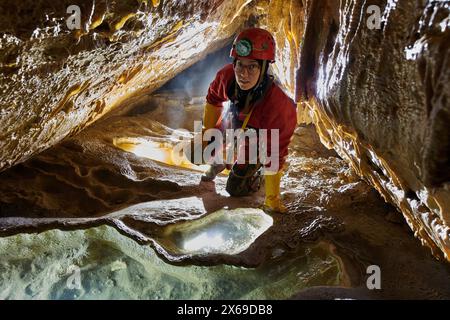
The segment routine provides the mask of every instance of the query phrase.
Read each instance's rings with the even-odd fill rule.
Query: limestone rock
[[[441,250],[450,261],[450,131],[449,127],[450,113],[449,97],[450,89],[450,28],[449,21],[450,9],[448,1],[401,1],[382,3],[378,1],[326,1],[309,1],[308,6],[297,83],[297,97],[308,101],[322,142],[330,148],[334,148],[357,172],[381,193],[385,200],[395,204],[403,214],[416,235],[438,255]],[[374,24],[373,5],[380,10],[380,25]]]

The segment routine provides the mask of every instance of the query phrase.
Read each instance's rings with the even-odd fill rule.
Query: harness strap
[[[258,82],[257,81],[256,87],[258,87],[261,83],[265,74],[264,70],[265,70],[267,64],[267,60],[263,60],[261,68],[261,70]],[[246,116],[242,126],[242,130],[246,130],[245,129],[253,111],[255,107],[255,104],[254,104]],[[246,99],[246,102],[243,110],[246,111],[250,102],[252,96],[252,92],[250,93],[249,93]],[[236,83],[235,89],[237,92],[237,85]]]

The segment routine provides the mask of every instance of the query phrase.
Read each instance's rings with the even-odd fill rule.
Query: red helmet
[[[230,57],[237,58],[242,57],[250,59],[261,60],[267,60],[271,62],[275,62],[275,41],[270,32],[266,30],[259,28],[250,28],[242,31],[236,38],[233,43],[232,48],[230,52]]]

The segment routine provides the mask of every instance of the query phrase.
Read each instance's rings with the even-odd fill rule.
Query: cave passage
[[[333,151],[322,147],[313,125],[300,125],[290,146],[289,166],[282,186],[290,214],[270,216],[258,209],[264,196],[260,191],[254,197],[230,198],[225,189],[227,174],[220,175],[214,183],[201,183],[200,176],[206,167],[191,165],[186,159],[175,165],[173,161],[173,149],[176,130],[185,129],[184,134],[192,136],[192,122],[201,118],[206,86],[193,86],[199,79],[211,77],[212,70],[227,62],[228,46],[179,75],[156,93],[132,101],[125,113],[114,114],[26,162],[0,174],[2,182],[1,231],[8,237],[0,238],[1,272],[0,288],[1,298],[78,299],[116,298],[151,299],[283,299],[295,297],[322,297],[337,289],[339,297],[365,298],[390,297],[428,297],[435,291],[444,298],[449,286],[445,283],[432,289],[428,278],[418,277],[406,287],[397,285],[400,278],[439,267],[433,278],[446,277],[448,269],[430,258],[421,263],[413,262],[414,257],[424,257],[428,254],[412,237],[406,226],[392,207],[388,205]],[[388,295],[365,289],[366,268],[376,262],[383,266],[383,285],[390,288]],[[400,263],[414,265],[413,269],[399,276],[394,266]],[[11,253],[23,251],[20,260]],[[430,292],[418,290],[429,285]]]
[[[0,238],[2,256],[0,291],[3,299],[99,299],[103,298],[178,299],[285,299],[312,285],[348,286],[347,274],[332,244],[324,239],[305,244],[273,242],[271,232],[275,220],[258,208],[263,195],[232,199],[224,189],[227,171],[220,175],[217,184],[202,184],[199,179],[206,166],[195,166],[183,158],[175,165],[173,150],[177,130],[185,129],[184,135],[192,136],[191,120],[201,118],[206,88],[200,78],[210,79],[212,71],[228,61],[229,47],[225,47],[184,72],[153,94],[134,103],[126,113],[121,112],[95,124],[75,137],[66,140],[33,159],[3,173],[2,202],[2,233],[8,237]],[[322,227],[316,216],[313,230],[305,224],[303,238],[313,237]],[[18,261],[12,253],[18,250],[25,252]],[[324,219],[329,228],[335,222]],[[28,175],[32,183],[24,183]],[[285,233],[281,227],[275,234]],[[23,184],[15,184],[19,179]]]
[[[274,0],[110,1],[106,0],[36,1],[2,0],[0,10],[0,299],[450,299],[450,97],[450,1]],[[208,88],[218,70],[230,62],[230,46],[237,33],[250,26],[263,27],[273,35],[277,54],[269,69],[280,88],[297,105],[296,125],[281,183],[281,195],[288,212],[284,214],[263,211],[265,177],[259,190],[250,196],[232,198],[226,190],[229,171],[222,171],[213,182],[200,179],[209,166],[192,164],[179,149],[180,144],[198,136],[195,121],[202,121]],[[242,38],[240,53],[249,48]]]

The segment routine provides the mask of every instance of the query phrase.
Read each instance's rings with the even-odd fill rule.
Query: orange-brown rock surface
[[[299,121],[314,121],[322,142],[339,153],[358,173],[401,211],[418,238],[438,256],[442,254],[450,260],[449,121],[449,6],[448,1],[303,1],[244,0],[194,1],[19,1],[6,0],[0,4],[0,149],[0,171],[26,160],[37,153],[80,131],[112,110],[126,106],[127,98],[152,92],[187,67],[228,42],[235,32],[247,25],[256,25],[268,28],[275,36],[278,49],[274,71],[287,93],[299,101]],[[81,13],[81,29],[69,30],[66,25],[68,5],[79,5]],[[372,4],[380,9],[380,27],[373,28],[373,11],[367,11]]]
[[[308,6],[297,86],[297,94],[307,100],[323,144],[333,148],[352,165],[355,170],[380,192],[383,197],[400,209],[418,238],[438,255],[441,250],[450,261],[450,106],[448,100],[450,89],[450,9],[448,1],[389,1],[385,4],[380,1],[326,1],[311,1]],[[380,5],[380,29],[372,28],[372,12],[368,7],[374,4]]]
[[[121,1],[8,1],[0,3],[0,85],[1,89],[0,104],[1,119],[0,149],[0,171],[20,162],[58,142],[68,135],[79,131],[112,109],[125,98],[140,91],[153,91],[187,67],[224,43],[248,17],[251,7],[244,5],[246,1],[155,1],[151,2],[131,0]],[[71,16],[66,9],[71,5],[78,5],[80,9],[80,29],[70,30],[66,23]]]

